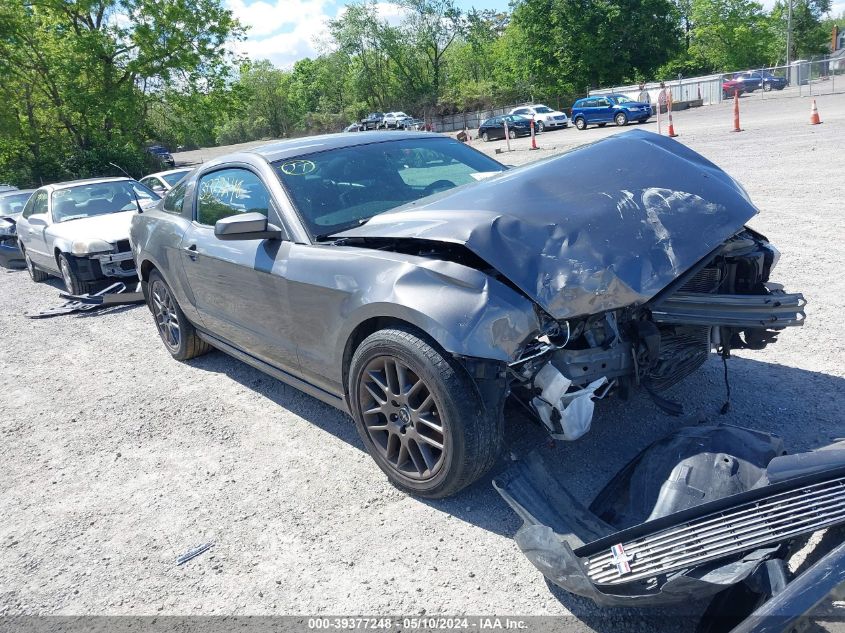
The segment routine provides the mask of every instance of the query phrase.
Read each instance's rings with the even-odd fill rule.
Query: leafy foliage
[[[153,167],[143,144],[157,142],[186,148],[339,130],[370,111],[402,110],[420,117],[532,100],[563,108],[591,87],[773,65],[786,58],[786,0],[779,0],[769,13],[756,0],[512,0],[510,13],[473,9],[463,12],[455,0],[395,0],[401,10],[398,22],[382,19],[376,0],[354,0],[328,24],[329,43],[324,53],[281,70],[265,60],[236,59],[226,47],[245,33],[221,0],[0,0],[0,149],[0,180],[25,185],[97,174],[118,173],[112,162],[137,175]],[[832,0],[793,0],[791,60],[826,53],[833,21],[824,19]]]

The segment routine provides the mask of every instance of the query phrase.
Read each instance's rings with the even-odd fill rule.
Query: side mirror
[[[251,212],[223,218],[215,223],[215,236],[222,240],[249,240],[282,239],[282,230],[269,223],[265,215],[255,212]]]
[[[40,213],[31,215],[27,220],[31,226],[46,226],[47,222],[47,217],[45,213]]]

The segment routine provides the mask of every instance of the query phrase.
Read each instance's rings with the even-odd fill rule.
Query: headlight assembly
[[[71,251],[72,255],[81,256],[96,253],[100,253],[113,251],[114,249],[113,245],[102,240],[93,239],[89,240],[76,241],[72,244]]]

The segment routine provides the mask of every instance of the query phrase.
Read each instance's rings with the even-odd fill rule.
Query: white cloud
[[[318,52],[318,40],[324,38],[327,30],[327,23],[334,9],[334,0],[260,0],[248,4],[245,0],[228,0],[228,6],[247,29],[246,40],[235,45],[236,51],[247,55],[253,59],[269,59],[276,64],[283,67],[289,66],[299,59],[316,56]]]
[[[337,8],[334,0],[257,0],[253,2],[246,0],[227,0],[228,7],[247,29],[246,40],[235,45],[236,52],[244,54],[255,60],[268,59],[279,67],[289,67],[298,60],[307,57],[315,57],[328,42],[328,21],[344,14],[346,6]],[[377,2],[377,10],[380,17],[394,26],[401,21],[403,9],[395,2]]]

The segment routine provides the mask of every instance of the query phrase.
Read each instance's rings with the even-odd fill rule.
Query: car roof
[[[375,131],[364,134],[358,133],[342,133],[305,137],[275,142],[247,150],[243,153],[256,154],[271,162],[299,156],[303,154],[389,141],[393,140],[414,138],[429,139],[436,137],[441,138],[449,138],[439,135],[435,135],[429,132],[413,132]]]
[[[17,189],[13,190],[9,190],[0,192],[0,199],[13,196],[30,193],[34,193],[35,189]]]
[[[159,177],[169,175],[175,173],[187,172],[192,171],[195,167],[183,167],[157,172],[153,173],[143,176],[143,178],[154,177]]]
[[[92,184],[98,184],[112,182],[120,182],[124,181],[129,182],[133,179],[125,177],[106,177],[100,178],[82,179],[50,184],[40,188],[51,192],[81,185]]]

